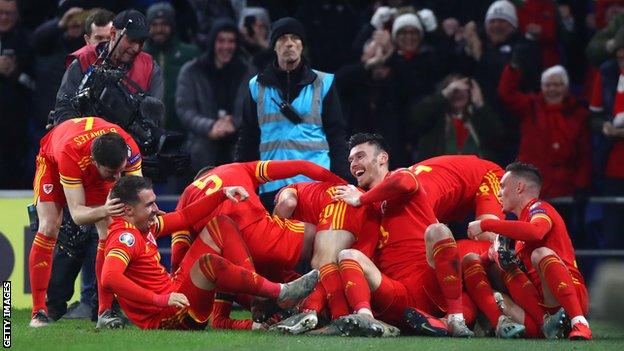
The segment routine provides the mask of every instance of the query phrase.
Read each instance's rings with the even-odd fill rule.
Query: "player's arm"
[[[277,194],[277,199],[273,213],[275,215],[282,218],[290,218],[297,207],[298,201],[297,189],[290,187],[285,187]]]
[[[280,160],[276,161],[257,161],[255,165],[255,175],[260,183],[265,183],[273,180],[290,178],[299,175],[303,175],[318,181],[324,181],[341,184],[346,184],[347,182],[330,171],[312,162],[303,160]]]
[[[85,205],[85,193],[84,188],[81,183],[70,186],[63,184],[63,188],[71,216],[74,222],[78,225],[85,225],[95,223],[109,216],[116,216],[122,214],[124,205],[117,199],[108,199],[104,205],[95,207],[89,207]]]
[[[530,222],[518,221],[486,219],[481,221],[474,221],[476,222],[480,222],[480,231],[486,231],[495,232],[515,240],[519,240],[527,242],[540,240],[549,232],[552,227],[552,221],[547,215],[539,215],[532,218]]]
[[[358,206],[370,204],[390,199],[400,195],[411,194],[415,192],[419,189],[419,184],[414,173],[408,169],[402,169],[394,172],[381,182],[367,192],[363,194],[352,185],[346,186],[337,186],[335,198],[340,199],[353,206]]]
[[[203,197],[185,208],[157,217],[157,224],[156,233],[159,237],[161,233],[171,233],[188,229],[192,225],[208,216],[221,202],[227,198],[234,202],[243,201],[247,199],[249,195],[243,187],[236,186],[224,187],[222,191],[218,191]]]
[[[127,277],[124,273],[131,259],[131,254],[126,250],[119,248],[112,248],[108,253],[104,261],[103,270],[101,274],[103,287],[108,290],[119,296],[135,302],[149,304],[161,307],[173,306],[184,307],[189,305],[188,301],[183,294],[170,293],[166,294],[157,294],[140,286]]]
[[[127,164],[124,170],[124,175],[129,175],[142,176],[142,158],[139,147],[131,136],[127,135],[127,138],[125,135],[124,137],[128,146],[129,146],[131,151],[131,155],[128,160]]]

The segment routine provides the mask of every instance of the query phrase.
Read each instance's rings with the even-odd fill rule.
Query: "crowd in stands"
[[[35,153],[46,128],[66,66],[66,57],[88,43],[109,40],[108,29],[115,13],[132,7],[145,13],[151,33],[141,49],[151,55],[162,71],[164,80],[165,128],[184,133],[194,172],[208,164],[217,165],[250,158],[237,153],[247,134],[239,133],[250,92],[250,78],[277,65],[270,36],[272,24],[286,15],[299,19],[305,30],[303,63],[316,70],[335,74],[332,86],[336,93],[335,109],[343,137],[358,132],[381,133],[390,143],[392,169],[442,154],[475,154],[504,166],[517,159],[537,165],[544,177],[543,198],[570,196],[575,201],[563,211],[578,244],[612,248],[624,245],[617,234],[623,220],[617,205],[587,206],[587,195],[624,196],[624,0],[553,1],[549,0],[471,0],[301,1],[253,0],[91,1],[69,0],[62,1],[0,0],[0,156],[0,189],[29,189],[33,178]],[[585,212],[602,220],[600,240],[585,238]]]

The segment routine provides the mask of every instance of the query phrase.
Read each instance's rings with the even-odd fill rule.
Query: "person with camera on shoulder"
[[[137,92],[137,86],[150,96],[162,101],[164,90],[164,83],[161,69],[149,54],[142,51],[143,45],[149,34],[149,29],[145,15],[131,8],[120,13],[113,19],[113,25],[110,30],[111,37],[110,41],[92,45],[87,45],[69,55],[67,59],[67,68],[57,94],[55,109],[51,116],[55,125],[65,120],[84,114],[84,111],[79,111],[74,99],[81,86],[84,77],[93,71],[97,64],[101,63],[101,58],[108,57],[111,64],[125,71],[126,77],[137,85],[128,87],[130,92]],[[125,28],[125,34],[119,41],[118,39]],[[109,119],[109,116],[102,116]]]

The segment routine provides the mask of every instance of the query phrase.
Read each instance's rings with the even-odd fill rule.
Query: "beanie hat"
[[[485,22],[495,19],[499,19],[504,20],[510,23],[514,28],[518,28],[518,20],[515,7],[512,3],[506,0],[498,0],[491,4],[486,14]]]
[[[298,36],[302,41],[305,45],[305,30],[301,22],[294,18],[290,17],[283,17],[278,20],[273,24],[270,36],[270,47],[274,49],[276,41],[283,35],[288,34],[293,34]]]
[[[166,23],[167,23],[171,26],[175,26],[175,11],[171,4],[164,2],[160,2],[154,4],[149,7],[147,11],[147,16],[146,14],[148,24],[152,24],[154,20],[159,19],[164,19]]]
[[[392,39],[395,40],[398,32],[408,26],[416,28],[422,35],[423,31],[422,25],[419,19],[415,14],[411,13],[406,13],[399,16],[394,20],[392,28]]]

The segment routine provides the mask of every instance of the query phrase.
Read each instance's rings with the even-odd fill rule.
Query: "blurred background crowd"
[[[314,69],[333,74],[340,136],[362,131],[380,133],[390,142],[392,167],[408,166],[423,159],[444,154],[476,154],[505,166],[516,159],[538,165],[544,177],[543,198],[569,197],[557,206],[565,216],[576,247],[601,248],[624,248],[618,233],[623,221],[621,204],[588,202],[588,196],[624,196],[624,0],[500,0],[420,0],[352,1],[313,0],[291,1],[216,0],[128,1],[104,0],[78,1],[0,0],[0,189],[31,189],[35,157],[66,68],[66,57],[86,44],[110,40],[110,26],[115,14],[131,7],[145,13],[150,34],[141,49],[152,55],[164,74],[165,129],[182,132],[193,161],[189,174],[207,164],[217,165],[245,158],[236,154],[236,141],[246,136],[239,131],[250,78],[276,62],[270,36],[272,23],[286,15],[298,19],[305,27],[304,62]],[[161,191],[174,193],[189,180],[184,177],[169,182]]]

